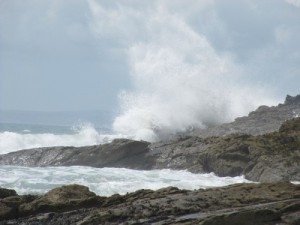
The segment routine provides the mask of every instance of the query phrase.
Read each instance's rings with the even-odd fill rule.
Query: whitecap
[[[74,147],[93,145],[102,144],[110,142],[114,139],[119,138],[124,138],[128,136],[123,135],[103,134],[98,131],[90,124],[83,124],[75,130],[73,134],[63,134],[43,133],[39,133],[35,134],[31,133],[21,133],[5,131],[0,133],[0,154],[3,154],[18,150],[42,147],[61,146],[76,146]]]
[[[219,177],[212,173],[206,174],[194,174],[184,170],[176,171],[167,169],[159,170],[144,171],[119,168],[96,168],[80,166],[64,167],[29,167],[7,166],[0,166],[0,173],[2,174],[0,178],[0,186],[6,188],[13,188],[20,194],[42,194],[53,188],[68,184],[79,184],[87,186],[92,191],[101,196],[109,196],[115,194],[124,194],[141,189],[149,189],[156,190],[165,187],[172,186],[188,190],[203,189],[213,187],[219,187],[237,183],[250,182],[242,176],[234,177]]]

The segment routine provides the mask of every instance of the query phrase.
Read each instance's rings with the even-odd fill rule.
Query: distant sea
[[[87,186],[93,191],[99,195],[108,196],[116,193],[123,194],[140,189],[151,189],[155,190],[163,187],[172,186],[191,190],[195,189],[229,185],[234,183],[249,182],[241,176],[237,177],[225,177],[221,178],[216,176],[212,173],[208,174],[193,174],[187,171],[158,170],[148,171],[140,171],[121,168],[112,168],[72,167],[41,167],[31,168],[15,166],[0,166],[0,187],[15,189],[19,194],[41,194],[51,189],[62,185],[75,183]],[[107,121],[111,122],[107,115],[104,113],[101,118],[97,120],[92,115],[96,115],[96,112],[91,113],[84,112],[82,117],[78,116],[80,113],[52,113],[24,112],[12,112],[6,116],[3,112],[0,115],[0,154],[3,154],[18,150],[41,147],[60,146],[83,146],[101,144],[110,142],[116,138],[128,138],[128,136],[121,135],[113,133],[109,124]]]
[[[96,127],[92,124],[88,122],[83,122],[70,126],[49,125],[33,124],[0,123],[0,154],[7,153],[13,151],[25,149],[41,147],[60,146],[77,146],[95,145],[100,144],[107,143],[111,141],[116,138],[125,138],[125,136],[112,134],[112,131],[107,127]]]
[[[101,144],[109,142],[115,138],[120,138],[121,136],[112,134],[111,125],[113,119],[114,113],[107,111],[75,111],[53,112],[27,111],[11,110],[2,110],[0,113],[0,154],[7,153],[13,151],[24,149],[41,147],[60,146],[80,146]]]

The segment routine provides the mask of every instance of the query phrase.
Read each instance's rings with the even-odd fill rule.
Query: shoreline
[[[180,136],[172,140],[153,143],[123,139],[117,139],[108,144],[80,147],[52,147],[23,150],[0,155],[0,165],[11,165],[32,167],[61,166],[87,166],[99,168],[112,167],[140,170],[168,169],[179,170],[183,169],[194,173],[208,173],[212,172],[221,177],[244,175],[246,179],[260,183],[246,183],[231,185],[219,188],[211,188],[204,190],[187,191],[172,187],[165,188],[154,191],[143,189],[123,195],[116,194],[109,197],[97,196],[86,187],[79,185],[60,186],[40,196],[26,195],[20,196],[14,190],[0,189],[0,224],[49,224],[53,225],[68,224],[82,225],[88,224],[190,224],[215,225],[219,224],[226,225],[239,224],[248,225],[281,224],[300,224],[300,184],[292,184],[287,181],[300,181],[300,117],[294,117],[294,109],[299,110],[300,96],[293,97],[288,96],[285,103],[274,107],[263,106],[243,118],[237,118],[235,122],[218,127],[220,135],[200,136],[202,131],[198,131],[191,135]],[[237,133],[227,128],[239,127],[246,128]],[[208,131],[214,135],[214,128]],[[251,134],[256,129],[257,134]]]
[[[49,224],[53,225],[66,224],[176,224],[200,224],[204,225],[225,224],[298,224],[300,221],[300,185],[283,182],[274,183],[246,184],[237,184],[219,188],[211,188],[204,190],[187,191],[172,187],[165,188],[155,191],[142,189],[125,195],[115,195],[108,197],[97,196],[86,187],[79,185],[71,185],[59,187],[52,190],[41,196],[25,195],[21,196],[12,190],[4,189],[0,189],[0,224],[22,224],[26,225],[35,224]]]

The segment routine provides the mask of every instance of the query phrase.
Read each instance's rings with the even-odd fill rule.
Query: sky
[[[186,0],[118,0],[114,1],[94,0],[0,0],[0,109],[34,110],[47,111],[80,110],[121,110],[121,117],[114,123],[118,130],[124,130],[124,120],[140,113],[144,115],[148,107],[157,108],[156,112],[177,110],[174,106],[181,101],[186,102],[179,106],[183,114],[204,114],[214,111],[222,112],[219,118],[223,116],[224,108],[233,107],[235,112],[234,116],[242,114],[253,108],[240,105],[270,104],[283,100],[286,94],[294,95],[299,94],[300,74],[300,0],[204,0],[200,1]],[[202,108],[218,98],[226,98],[206,112]],[[176,123],[179,127],[186,118],[182,118]],[[166,108],[166,102],[172,99],[174,101]],[[228,98],[233,104],[224,106]],[[200,98],[202,103],[198,106],[194,105]],[[227,110],[231,115],[233,110]],[[191,112],[191,107],[196,109]]]

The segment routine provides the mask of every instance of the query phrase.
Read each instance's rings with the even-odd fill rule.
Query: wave
[[[0,154],[3,154],[18,150],[34,148],[42,147],[61,146],[73,146],[77,147],[82,146],[102,144],[110,142],[114,139],[119,138],[124,138],[128,137],[124,135],[104,134],[99,132],[90,124],[85,124],[75,128],[73,134],[64,134],[42,133],[35,134],[31,133],[22,133],[6,131],[0,133]]]
[[[224,186],[236,183],[250,182],[241,176],[237,177],[218,177],[212,173],[208,174],[195,174],[185,171],[163,170],[141,171],[119,168],[97,168],[77,166],[73,167],[38,167],[32,168],[28,167],[8,166],[0,166],[0,172],[2,175],[0,178],[0,186],[2,187],[15,189],[20,194],[42,194],[53,188],[68,184],[73,184],[75,183],[87,186],[93,191],[99,195],[104,196],[109,196],[117,193],[124,194],[141,189],[149,189],[156,190],[163,187],[174,186],[183,189],[187,189],[191,190],[195,189]]]
[[[260,105],[271,105],[276,102],[272,95],[272,90],[265,86],[262,87],[251,81],[251,74],[246,74],[241,65],[237,65],[232,55],[217,52],[204,35],[195,31],[189,24],[180,17],[165,10],[161,9],[156,14],[152,15],[147,19],[147,27],[150,37],[143,41],[135,42],[128,48],[128,56],[132,82],[134,90],[122,92],[120,96],[121,112],[112,125],[117,133],[132,134],[138,139],[153,141],[164,139],[178,132],[183,132],[192,128],[203,128],[231,121],[237,117],[243,116]]]

